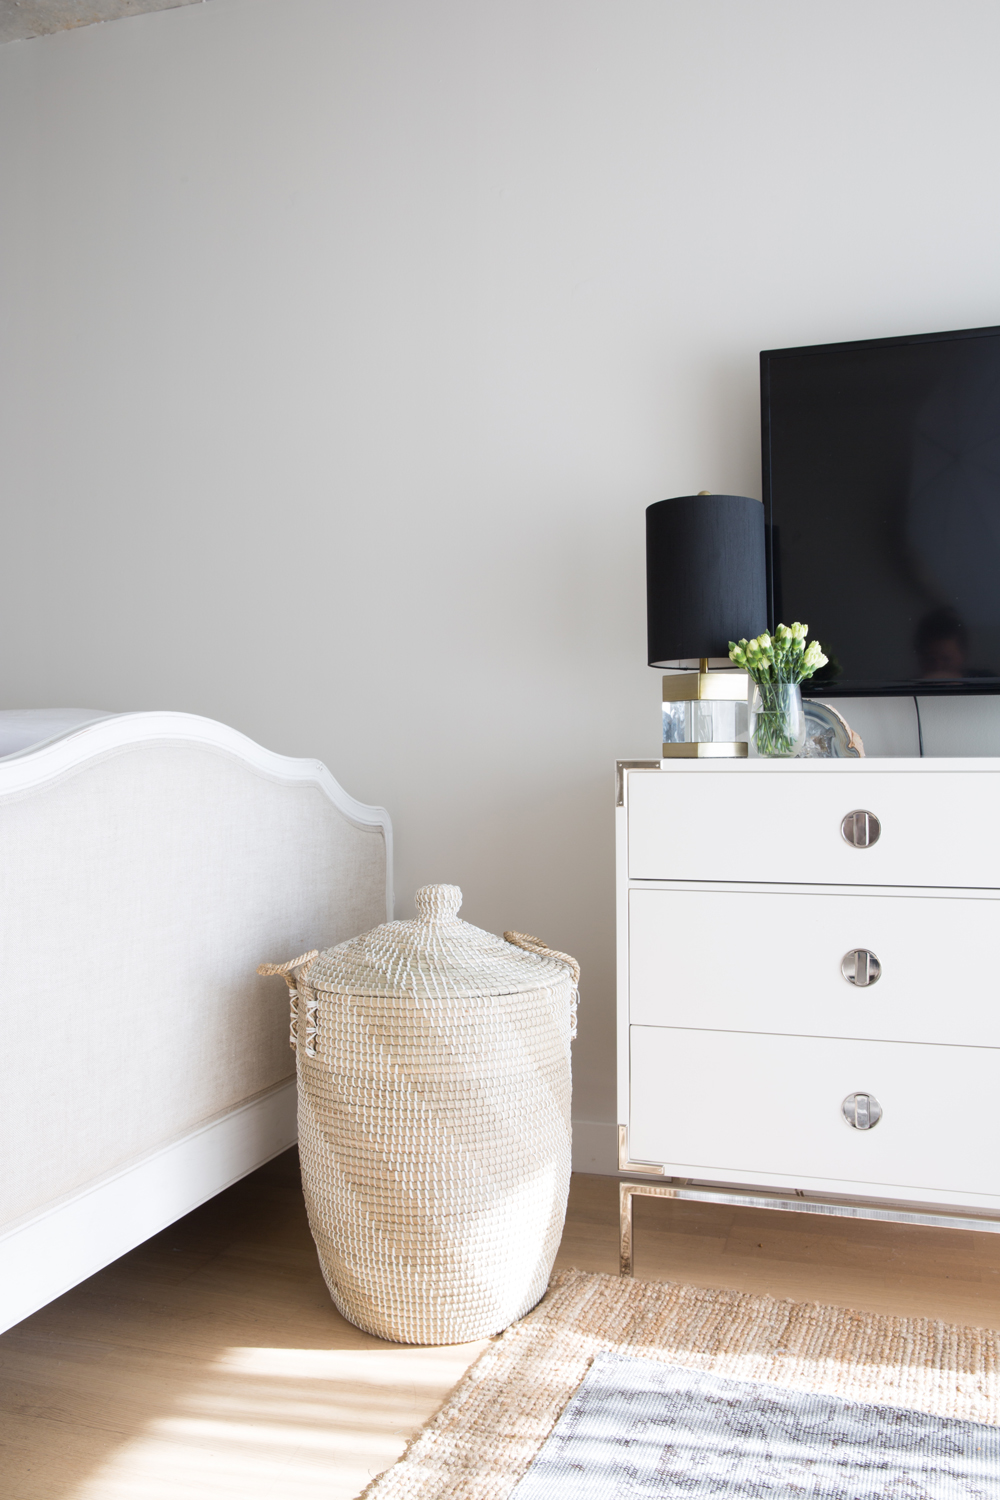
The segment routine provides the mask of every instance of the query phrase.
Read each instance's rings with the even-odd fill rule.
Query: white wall
[[[612,760],[658,751],[658,675],[644,665],[643,509],[651,500],[705,488],[759,495],[757,352],[762,347],[1000,323],[999,6],[985,0],[214,0],[0,49],[4,529],[2,704],[179,708],[219,717],[281,752],[322,756],[353,795],[388,805],[397,826],[401,915],[424,880],[461,882],[472,922],[534,931],[583,960],[577,1115],[612,1123]],[[607,1131],[582,1129],[581,1148],[599,1156]]]

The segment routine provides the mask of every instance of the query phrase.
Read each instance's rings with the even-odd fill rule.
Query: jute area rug
[[[937,1415],[1000,1425],[1000,1332],[928,1320],[900,1318],[670,1283],[637,1281],[570,1270],[554,1274],[547,1294],[535,1310],[497,1339],[473,1366],[434,1419],[415,1437],[399,1462],[365,1489],[364,1500],[505,1500],[528,1469],[599,1351],[617,1352],[747,1380],[771,1382],[786,1389],[826,1393],[852,1400],[906,1407]]]

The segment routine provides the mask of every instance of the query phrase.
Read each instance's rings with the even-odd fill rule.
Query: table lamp
[[[747,674],[733,668],[728,656],[729,642],[756,636],[767,629],[764,514],[762,504],[751,497],[705,493],[672,498],[650,505],[646,511],[648,665],[670,670],[663,678],[663,758],[746,756],[748,747]]]

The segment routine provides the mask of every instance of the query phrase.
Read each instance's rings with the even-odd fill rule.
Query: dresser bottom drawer
[[[629,1148],[633,1160],[663,1162],[673,1175],[724,1174],[729,1180],[762,1183],[792,1177],[855,1183],[868,1192],[883,1187],[1000,1196],[1000,1050],[635,1026],[631,1027]],[[854,1093],[874,1097],[882,1111],[878,1124],[866,1130],[854,1128],[844,1116],[843,1101]]]

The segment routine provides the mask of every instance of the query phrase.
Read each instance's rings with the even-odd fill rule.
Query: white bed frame
[[[177,1104],[182,1125],[124,1160],[86,1162],[83,1180],[60,1192],[58,1143],[39,1148],[38,1171],[54,1170],[54,1195],[13,1218],[0,1216],[0,1331],[8,1328],[291,1145],[296,1141],[296,1097],[293,1054],[277,1047],[269,1005],[285,1014],[277,992],[253,974],[261,959],[283,960],[310,946],[322,948],[353,935],[343,924],[391,919],[393,911],[391,826],[388,814],[349,797],[321,762],[275,755],[222,724],[187,714],[160,712],[107,717],[0,760],[0,880],[5,918],[0,933],[0,1115],[13,1086],[37,1072],[37,1093],[25,1093],[0,1142],[3,1175],[22,1165],[38,1127],[52,1129],[46,1103],[76,1089],[71,1117],[108,1131],[108,1105],[58,1046],[61,1025],[72,1030],[77,1055],[121,1039],[99,1007],[105,988],[94,990],[93,965],[81,965],[80,992],[68,1001],[63,1022],[56,1013],[67,988],[65,968],[46,990],[46,940],[54,925],[71,921],[74,896],[100,915],[102,874],[116,867],[82,855],[72,829],[79,796],[82,818],[106,824],[118,784],[128,799],[122,835],[138,864],[135,881],[165,879],[160,853],[141,859],[142,849],[168,848],[177,863],[163,902],[199,876],[198,849],[217,852],[237,835],[252,850],[226,862],[224,931],[236,932],[245,918],[255,941],[229,940],[229,952],[211,947],[212,979],[199,995],[182,986],[164,1002],[177,1010],[164,1034],[169,1038],[203,1040],[203,1024],[214,1025],[216,1003],[255,1058],[252,1026],[262,1029],[254,1088],[249,1096],[232,1100],[233,1078],[219,1063],[222,1108],[207,1109],[203,1083],[195,1121]],[[151,896],[147,932],[122,932],[123,954],[101,952],[107,986],[148,942],[168,969],[174,952],[179,974],[193,963],[187,936],[172,912],[161,916]],[[53,842],[66,850],[53,896],[64,904],[55,914],[29,893],[22,911],[17,865]],[[133,988],[128,1006],[128,1045],[143,1057],[143,1026],[164,1026],[163,1003],[145,1008]],[[190,853],[175,827],[184,821],[184,787],[208,785],[191,814]],[[350,897],[342,917],[330,903],[330,869],[341,870]],[[15,980],[20,971],[37,974],[42,1017]],[[164,1072],[155,1114],[170,1118],[169,1092],[183,1082]],[[260,804],[262,851],[254,853],[253,810]],[[90,1036],[80,1006],[93,1009],[98,1036]],[[144,843],[143,817],[150,821],[150,844]],[[149,1049],[164,1045],[151,1032]]]

